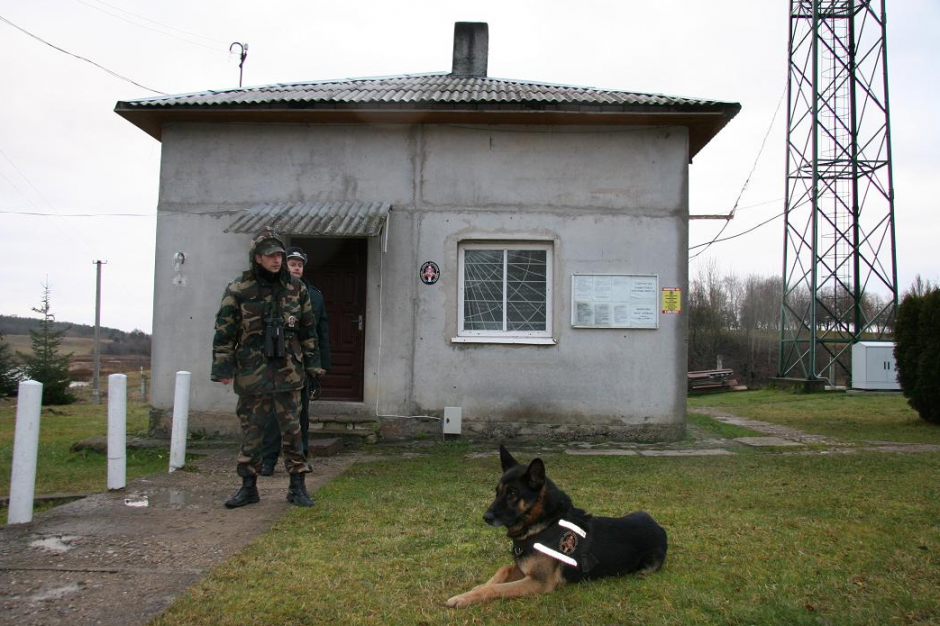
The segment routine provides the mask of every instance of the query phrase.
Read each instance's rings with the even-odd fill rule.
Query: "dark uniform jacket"
[[[250,251],[252,268],[226,287],[217,316],[213,344],[212,380],[234,378],[234,391],[240,395],[255,395],[276,393],[302,389],[307,375],[320,366],[320,358],[316,342],[314,312],[307,289],[299,279],[291,277],[284,266],[273,280],[266,280],[261,269],[253,261],[255,244]],[[265,357],[265,327],[279,324],[284,335],[284,357]]]
[[[320,362],[319,366],[323,369],[328,370],[332,369],[329,344],[329,337],[328,318],[325,306],[325,300],[323,295],[318,288],[305,281],[313,309],[314,313],[317,345],[319,352]]]

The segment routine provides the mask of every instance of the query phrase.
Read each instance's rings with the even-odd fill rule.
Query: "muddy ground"
[[[241,481],[234,474],[235,449],[207,450],[207,455],[183,471],[154,475],[129,483],[125,490],[98,494],[46,511],[27,524],[0,527],[0,625],[32,626],[77,625],[126,626],[148,623],[207,572],[244,548],[253,538],[267,530],[289,507],[285,498],[289,478],[281,467],[274,476],[258,479],[262,502],[234,510],[225,509],[221,503],[234,493]],[[308,491],[315,491],[354,463],[358,455],[342,454],[313,460],[314,473],[307,475]]]

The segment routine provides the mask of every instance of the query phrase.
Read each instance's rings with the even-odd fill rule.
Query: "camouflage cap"
[[[257,244],[255,249],[256,253],[265,256],[277,253],[284,253],[285,251],[283,247],[279,241],[275,239],[266,239]]]
[[[285,252],[283,241],[276,231],[271,227],[265,227],[253,240],[251,248],[253,253],[263,255],[267,255]]]

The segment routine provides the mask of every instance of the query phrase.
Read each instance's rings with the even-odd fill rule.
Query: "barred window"
[[[460,269],[459,337],[551,337],[551,244],[500,244],[462,243],[459,252]]]

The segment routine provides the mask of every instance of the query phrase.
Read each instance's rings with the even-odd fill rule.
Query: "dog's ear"
[[[540,458],[535,458],[529,465],[527,469],[526,475],[529,487],[534,490],[540,490],[545,482],[545,468],[544,464]]]
[[[501,444],[499,449],[500,453],[500,458],[503,472],[505,473],[507,470],[519,464],[505,447],[505,446]]]

